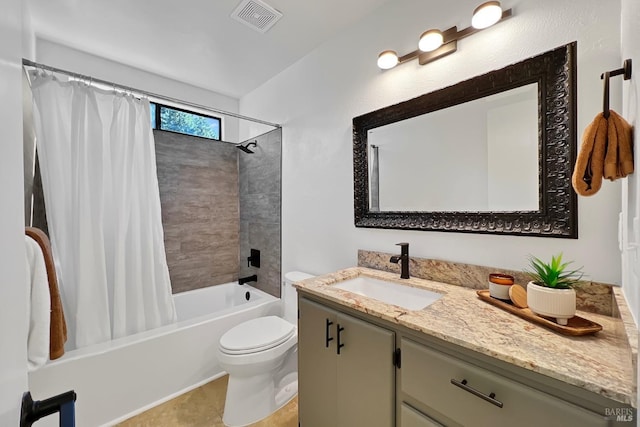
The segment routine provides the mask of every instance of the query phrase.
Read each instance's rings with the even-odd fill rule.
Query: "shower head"
[[[257,146],[257,142],[255,141],[251,141],[253,142],[250,142],[245,145],[239,144],[235,147],[246,153],[247,153],[251,154],[255,152],[248,147],[254,146],[255,147]]]

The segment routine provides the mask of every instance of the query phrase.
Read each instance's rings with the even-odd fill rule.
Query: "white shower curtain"
[[[97,89],[81,82],[61,82],[56,77],[39,75],[34,78],[32,85],[37,143],[50,238],[59,275],[62,300],[68,325],[69,349],[95,344],[175,322],[176,317],[164,247],[153,135],[150,125],[150,109],[148,100]]]

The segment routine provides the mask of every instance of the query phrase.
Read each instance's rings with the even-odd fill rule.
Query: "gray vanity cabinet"
[[[561,382],[430,337],[366,314],[357,312],[329,301],[325,303],[318,297],[301,294],[299,298],[299,355],[299,418],[301,427],[457,427],[480,426],[503,427],[589,427],[626,426],[630,423],[606,416],[608,409],[622,408],[631,411],[628,406]],[[400,350],[399,364],[394,357],[396,347]]]
[[[391,331],[300,297],[299,302],[298,338],[299,376],[299,421],[301,427],[352,427],[356,426],[379,427],[393,426],[395,422],[394,408],[395,404],[395,367],[393,363],[395,344],[395,333]]]
[[[441,425],[436,420],[446,425],[509,427],[517,425],[521,427],[532,426],[564,427],[569,426],[594,427],[610,425],[605,417],[480,367],[403,337],[400,341],[402,351],[401,386],[402,392],[412,406],[404,402],[401,411],[400,424],[404,427]]]

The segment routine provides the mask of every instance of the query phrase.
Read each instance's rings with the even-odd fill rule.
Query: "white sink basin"
[[[368,277],[361,276],[353,279],[344,280],[334,285],[335,288],[346,290],[353,293],[374,299],[383,302],[399,306],[409,310],[420,310],[428,306],[438,300],[442,295],[434,292],[401,284]]]

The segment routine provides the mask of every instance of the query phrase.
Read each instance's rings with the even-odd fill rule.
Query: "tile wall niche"
[[[281,151],[282,132],[280,128],[250,140],[257,143],[257,147],[250,147],[255,152],[251,154],[239,151],[240,201],[240,277],[256,274],[259,282],[250,284],[276,297],[280,297],[281,269]],[[261,250],[261,268],[247,267],[247,257],[249,257],[251,248]]]
[[[238,151],[233,144],[221,143],[202,138],[162,131],[154,130],[157,170],[159,184],[166,253],[173,293],[177,293],[229,282],[236,281],[238,276],[239,248],[238,163]]]

